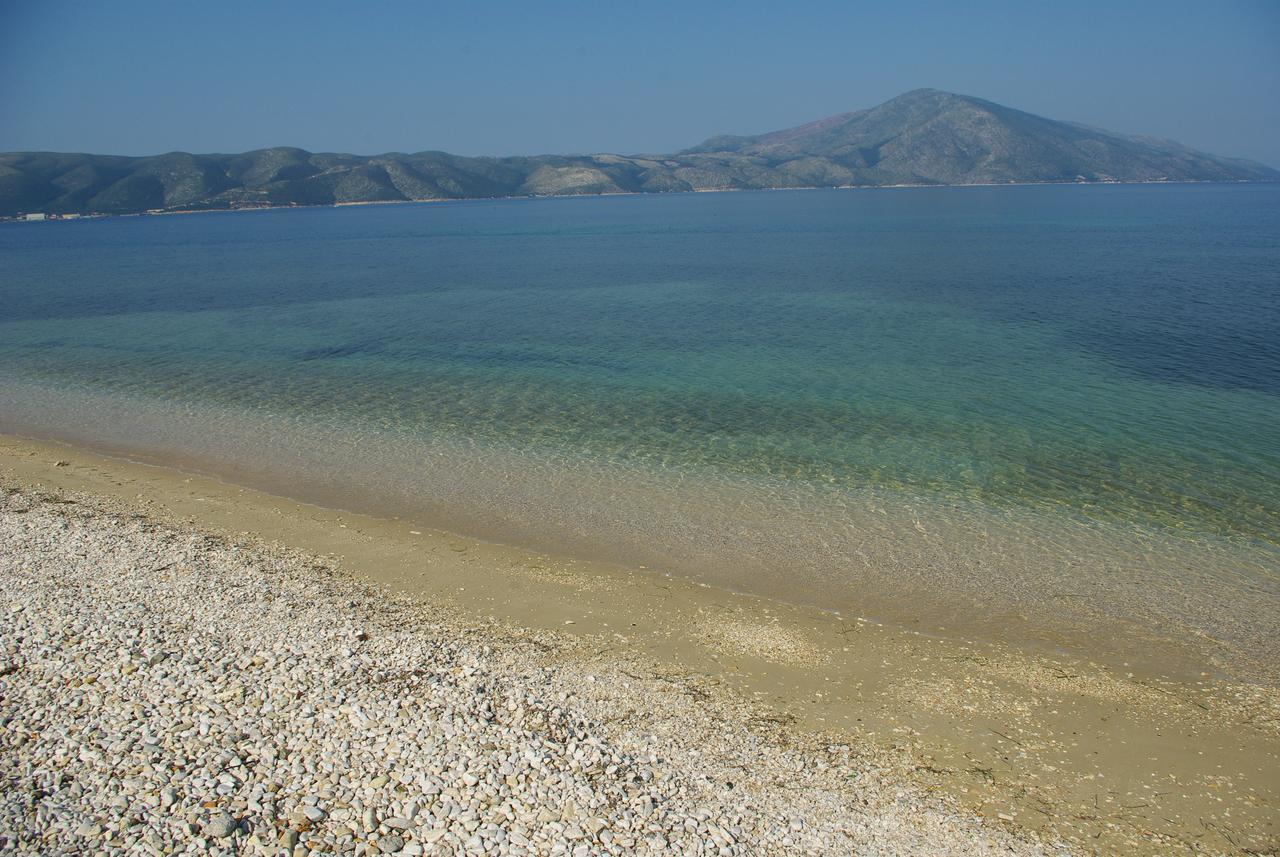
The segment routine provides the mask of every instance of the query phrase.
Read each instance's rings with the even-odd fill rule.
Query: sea
[[[986,637],[1094,656],[1185,664],[1192,670],[1269,683],[1280,681],[1280,184],[1173,184],[842,189],[459,201],[0,224],[0,431],[67,441],[133,459],[175,465],[291,497],[715,586],[930,633]]]

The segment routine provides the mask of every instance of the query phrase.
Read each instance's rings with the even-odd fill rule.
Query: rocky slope
[[[127,213],[147,211],[494,197],[738,189],[1023,182],[1280,181],[1280,171],[1253,162],[1209,155],[1170,141],[1121,135],[1077,124],[1051,120],[975,98],[931,90],[915,90],[870,109],[835,116],[795,128],[752,137],[717,136],[694,148],[664,156],[595,155],[476,158],[433,152],[368,156],[314,153],[294,148],[273,148],[234,155],[173,153],[147,157],[21,152],[0,155],[0,216],[24,213]]]

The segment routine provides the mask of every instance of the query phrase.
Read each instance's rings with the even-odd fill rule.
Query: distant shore
[[[52,222],[119,217],[132,217],[328,208],[524,200],[546,200],[609,197],[646,197],[677,194],[760,193],[795,191],[838,191],[857,190],[1016,187],[1078,186],[1198,185],[1229,184],[1275,184],[1264,180],[1153,180],[1145,181],[1032,181],[943,184],[936,183],[753,188],[704,188],[682,191],[647,192],[615,191],[595,193],[544,194],[479,197],[450,197],[392,200],[370,200],[309,204],[255,205],[219,208],[163,209],[133,212],[97,212],[75,213],[70,217],[44,212],[45,219],[32,221],[21,215],[0,218],[0,223]]]
[[[960,853],[1001,830],[1062,840],[1091,851],[1163,854],[1176,849],[1220,853],[1272,844],[1280,790],[1280,703],[1274,690],[1214,681],[1171,683],[1065,658],[1029,655],[997,644],[938,639],[626,569],[582,562],[308,505],[170,469],[134,464],[58,444],[1,437],[0,468],[5,487],[3,569],[12,611],[29,609],[31,596],[54,600],[59,618],[71,610],[50,587],[58,575],[121,574],[131,585],[176,595],[175,585],[196,586],[192,568],[212,577],[195,599],[212,611],[243,611],[263,592],[275,592],[310,618],[335,617],[379,641],[384,618],[407,628],[402,610],[424,610],[424,642],[441,634],[492,649],[469,663],[496,676],[543,670],[540,698],[571,692],[568,704],[620,747],[643,733],[725,735],[715,767],[746,753],[765,753],[735,776],[735,789],[763,789],[778,772],[771,747],[845,746],[863,766],[856,780],[826,780],[840,767],[797,749],[819,777],[785,800],[808,801],[803,831],[831,848],[850,847],[831,837],[845,823],[869,846],[867,825],[904,825],[893,847],[915,854],[942,828]],[[719,769],[688,755],[694,742],[661,746],[676,779],[713,773],[704,800],[727,800]],[[772,830],[762,817],[740,823],[742,854],[779,847],[791,830]],[[241,837],[262,836],[260,800],[230,807]],[[196,804],[167,813],[199,834],[222,820]],[[896,788],[908,789],[912,817],[929,830],[905,822],[881,798]],[[206,532],[216,538],[175,566],[164,566],[172,548]],[[6,698],[47,692],[25,684],[22,669],[5,676]],[[356,826],[350,834],[361,841],[401,835],[391,828]],[[275,804],[284,821],[305,809],[304,795],[291,796]],[[53,649],[9,649],[14,664],[57,655]],[[412,644],[406,637],[360,669],[372,669]],[[645,714],[606,726],[613,712],[630,706]],[[117,611],[95,594],[75,609]],[[11,723],[0,735],[9,756],[20,733]],[[59,550],[59,544],[91,546],[80,561]],[[24,739],[55,753],[51,736]],[[53,537],[62,519],[76,537]],[[866,798],[873,809],[840,816]],[[316,587],[339,594],[337,602],[316,597]],[[156,556],[144,569],[127,556]],[[297,833],[333,829],[328,820]],[[312,593],[300,600],[275,587]],[[930,792],[945,797],[946,804],[928,804]],[[254,583],[272,567],[284,572]],[[87,578],[88,593],[106,593]]]

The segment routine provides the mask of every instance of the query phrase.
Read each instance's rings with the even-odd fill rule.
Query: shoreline
[[[0,775],[0,850],[11,853],[405,854],[689,854],[818,853],[872,847],[877,853],[1050,854],[1034,839],[958,811],[952,803],[896,783],[890,761],[844,745],[793,741],[754,705],[731,700],[692,677],[636,674],[608,668],[586,672],[578,650],[560,635],[462,623],[418,600],[362,584],[328,560],[261,543],[169,525],[94,495],[41,493],[6,482],[0,498],[0,566],[6,585],[4,649],[0,654]],[[642,701],[657,698],[666,704],[655,712]]]
[[[721,540],[719,530],[704,530],[715,547],[672,540],[673,527],[697,527],[704,505],[722,502],[713,494],[693,494],[668,481],[634,481],[628,469],[583,473],[550,489],[537,463],[504,454],[479,466],[502,476],[477,479],[469,450],[447,446],[427,451],[435,474],[426,486],[399,478],[423,452],[391,445],[363,450],[359,436],[318,429],[292,444],[267,441],[290,431],[245,411],[229,423],[211,411],[151,411],[146,400],[96,395],[86,399],[49,397],[55,389],[15,387],[0,393],[13,414],[43,412],[39,421],[0,417],[0,435],[45,440],[143,466],[166,468],[342,514],[356,514],[542,555],[570,558],[626,576],[673,578],[802,610],[818,610],[833,621],[855,619],[957,641],[986,640],[1031,653],[1091,661],[1148,678],[1192,682],[1208,676],[1280,689],[1271,652],[1277,640],[1263,633],[1275,623],[1229,589],[1204,590],[1217,596],[1191,601],[1189,573],[1162,579],[1165,568],[1200,568],[1267,575],[1262,560],[1229,544],[1140,529],[1128,534],[1103,522],[1074,521],[1057,530],[1058,522],[1029,509],[1016,519],[997,518],[985,507],[947,507],[947,515],[926,516],[911,497],[876,497],[855,508],[840,495],[830,499],[863,536],[839,546],[867,566],[852,566],[846,583],[805,565],[816,545],[800,536],[817,531],[815,521],[801,516],[775,520],[752,499],[753,485],[733,485],[729,503],[744,534]],[[565,524],[574,497],[606,497],[608,515],[589,514]],[[202,436],[211,425],[216,442],[197,450],[173,438]],[[1086,576],[1071,564],[1078,557],[1101,557]],[[560,510],[560,517],[522,512],[543,505]],[[1111,556],[1122,564],[1099,577]],[[615,525],[614,519],[636,521],[630,528]],[[299,468],[301,449],[312,464]],[[96,424],[94,431],[67,430]],[[602,495],[597,484],[613,486]]]
[[[64,220],[96,220],[109,218],[246,212],[357,207],[368,206],[532,200],[576,199],[606,197],[642,197],[683,194],[807,191],[858,191],[888,189],[922,189],[991,187],[1099,186],[1275,184],[1279,182],[1264,180],[1146,180],[1142,181],[1034,181],[980,182],[960,184],[907,184],[740,188],[696,188],[685,191],[664,191],[660,192],[630,191],[484,197],[448,197],[394,200],[369,200],[326,203],[248,206],[221,208],[167,209],[126,212],[99,212],[77,213],[71,219],[45,212],[45,219],[28,221],[22,216],[0,217],[0,223],[60,222]]]
[[[1171,682],[1061,656],[1033,654],[993,643],[943,639],[670,578],[493,544],[390,520],[324,509],[166,468],[120,461],[73,447],[0,435],[0,470],[9,484],[99,497],[169,526],[214,531],[240,540],[332,557],[344,572],[471,624],[565,638],[573,652],[562,663],[680,676],[772,710],[782,732],[792,737],[835,736],[896,760],[903,783],[945,795],[965,810],[1090,848],[1160,854],[1180,845],[1230,853],[1232,838],[1263,849],[1274,843],[1280,785],[1274,762],[1280,757],[1280,696],[1272,689],[1216,681]],[[1196,819],[1216,820],[1227,828],[1208,829]],[[1171,780],[1181,786],[1175,793],[1160,787]]]

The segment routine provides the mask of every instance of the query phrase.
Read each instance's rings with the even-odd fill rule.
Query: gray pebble
[[[225,812],[219,812],[210,817],[202,829],[205,835],[217,838],[225,838],[231,836],[239,827],[233,816]]]

